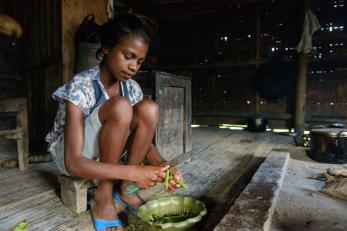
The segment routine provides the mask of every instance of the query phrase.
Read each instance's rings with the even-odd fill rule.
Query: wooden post
[[[309,60],[308,54],[303,53],[299,53],[298,56],[298,72],[296,90],[296,95],[295,118],[295,127],[297,143],[300,145],[303,145],[303,138],[305,127],[305,118],[306,100],[307,76],[308,62],[308,58]],[[310,3],[310,0],[304,0],[302,4],[303,4],[302,11],[302,17],[304,20],[306,12]]]
[[[26,171],[28,168],[29,162],[28,157],[29,159],[29,145],[28,128],[27,107],[27,102],[26,98],[21,98],[23,99],[17,99],[21,101],[19,103],[21,110],[18,112],[17,117],[17,129],[21,129],[21,135],[20,139],[17,139],[17,145],[19,169],[22,171]]]
[[[299,145],[303,145],[303,137],[305,126],[305,120],[306,98],[307,75],[308,54],[300,53],[298,57],[298,72],[297,81],[296,92],[297,90],[296,97],[295,122],[295,130],[297,134],[297,141]]]

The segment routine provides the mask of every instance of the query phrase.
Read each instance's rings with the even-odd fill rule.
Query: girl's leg
[[[134,106],[130,129],[132,132],[129,148],[128,149],[127,160],[126,164],[131,165],[138,165],[142,163],[145,158],[153,139],[156,127],[158,122],[159,116],[159,106],[154,102],[150,100],[143,100]],[[142,200],[140,198],[131,196],[127,196],[123,194],[124,190],[128,187],[131,182],[124,181],[121,186],[121,197],[136,207],[142,204]]]
[[[102,125],[99,135],[99,145],[100,161],[103,162],[117,164],[126,141],[133,113],[131,105],[129,101],[122,97],[113,97],[100,107],[99,112],[99,118]],[[113,195],[113,181],[109,180],[100,180],[95,195],[93,205],[93,212],[95,217],[107,220],[111,220],[117,217],[114,206]]]
[[[127,159],[127,165],[138,165],[144,160],[146,155],[154,136],[155,131],[159,118],[159,106],[154,102],[150,100],[143,100],[134,106],[133,113],[133,117],[131,123],[130,129],[132,133],[130,145],[128,152]]]

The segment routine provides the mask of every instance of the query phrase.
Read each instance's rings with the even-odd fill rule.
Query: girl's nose
[[[137,63],[135,62],[130,62],[129,67],[129,68],[132,72],[136,72],[136,71],[138,67]]]

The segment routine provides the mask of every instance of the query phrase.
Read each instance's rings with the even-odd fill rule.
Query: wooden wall
[[[28,98],[29,137],[31,149],[41,146],[40,149],[45,147],[44,137],[46,133],[52,125],[52,120],[56,106],[50,96],[53,90],[62,83],[61,54],[60,49],[61,45],[61,29],[60,0],[54,0],[49,1],[43,0],[32,0],[28,1],[14,0],[6,1],[6,4],[8,9],[7,13],[18,21],[23,28],[23,35],[19,42],[21,50],[19,58],[20,60],[20,74],[23,79],[23,83],[25,91],[24,96]]]
[[[21,75],[23,79],[22,84],[25,90],[23,94],[28,100],[29,136],[30,146],[31,150],[42,150],[46,148],[45,137],[48,132],[52,127],[56,112],[57,104],[52,98],[51,93],[72,77],[75,61],[74,34],[86,14],[90,13],[94,13],[99,24],[107,19],[106,8],[106,4],[107,0],[100,0],[96,1],[92,0],[30,0],[26,1],[18,0],[0,0],[0,9],[6,9],[5,13],[14,18],[20,23],[23,28],[23,36],[20,41],[21,47],[20,57],[21,61]]]
[[[198,13],[193,10],[185,14],[176,14],[171,10],[171,15],[161,15],[160,22],[160,52],[159,57],[160,69],[173,73],[192,77],[193,113],[193,123],[214,125],[219,123],[238,122],[241,118],[220,116],[224,112],[229,115],[235,112],[251,113],[255,112],[276,114],[280,117],[288,113],[295,115],[294,104],[295,93],[282,98],[275,104],[257,96],[256,87],[256,70],[262,64],[274,59],[281,59],[287,64],[297,64],[297,53],[296,49],[301,30],[297,11],[300,1],[283,0],[285,1],[264,1],[260,4],[239,4],[224,10],[218,9],[202,11]],[[346,21],[345,7],[333,7],[332,2],[320,0],[315,0],[312,8],[324,29],[315,33],[313,37],[313,43],[314,49],[310,56],[308,74],[306,120],[310,125],[327,121],[347,122],[347,98],[346,33],[344,28],[333,31],[327,25],[331,23],[342,26],[342,20]],[[194,116],[205,111],[216,111],[213,116]],[[291,126],[286,120],[279,127]]]
[[[0,33],[0,94],[0,98],[15,97],[23,97],[24,93],[24,87],[22,83],[24,82],[23,77],[19,74],[21,69],[21,59],[17,57],[21,56],[22,52],[21,46],[21,42],[13,43],[14,41],[13,39],[4,34]],[[14,17],[9,14],[9,6],[6,1],[0,0],[0,13]],[[0,121],[1,122],[7,123],[4,121]]]
[[[76,54],[75,44],[74,41],[75,33],[81,23],[87,14],[93,13],[95,15],[95,19],[96,23],[101,24],[107,20],[107,0],[62,0],[62,41],[63,63],[63,76],[64,82],[71,78],[74,73]]]

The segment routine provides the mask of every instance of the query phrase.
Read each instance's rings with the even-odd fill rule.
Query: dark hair
[[[149,19],[144,16],[140,16],[133,14],[128,14],[118,15],[111,19],[107,22],[102,25],[101,26],[98,32],[98,36],[100,40],[101,44],[101,48],[96,51],[96,57],[98,60],[102,59],[104,55],[103,48],[112,48],[116,46],[121,40],[128,36],[132,35],[136,35],[142,37],[146,42],[150,43],[150,35],[149,28],[147,28],[146,22],[149,22]],[[146,21],[142,20],[145,19]]]

